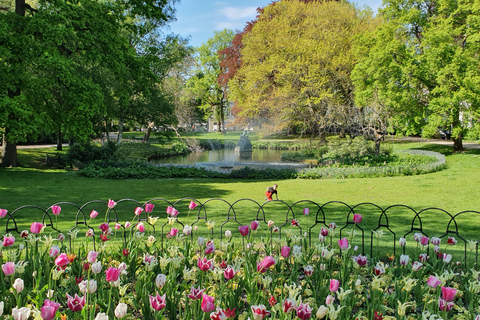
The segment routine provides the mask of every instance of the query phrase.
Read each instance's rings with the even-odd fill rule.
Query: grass
[[[317,209],[309,201],[321,204],[330,203],[323,207],[327,223],[334,221],[341,226],[345,223],[349,208],[338,201],[352,206],[363,203],[373,203],[383,208],[395,205],[405,205],[418,211],[428,208],[440,208],[452,214],[468,210],[480,210],[480,201],[477,194],[480,189],[480,150],[469,150],[463,153],[452,154],[450,147],[424,143],[394,143],[394,149],[416,148],[436,151],[446,155],[447,169],[425,175],[394,177],[335,180],[298,180],[262,181],[173,179],[167,180],[153,179],[122,181],[84,178],[71,171],[46,169],[41,165],[46,153],[56,152],[52,149],[19,149],[19,159],[26,167],[20,168],[0,169],[0,207],[11,211],[23,205],[34,205],[45,209],[57,202],[65,201],[80,205],[92,200],[125,199],[135,199],[141,204],[153,198],[162,198],[172,202],[185,197],[191,197],[201,202],[214,198],[224,199],[206,203],[208,218],[216,222],[215,231],[220,233],[219,227],[225,220],[230,208],[223,200],[233,204],[236,200],[250,198],[263,205],[265,187],[278,182],[279,198],[288,205],[275,201],[264,206],[265,220],[271,219],[279,224],[292,216],[286,217],[288,206],[300,200],[307,200],[294,206],[295,216],[305,219],[301,214],[302,208],[309,206],[312,213],[308,218],[311,224]],[[422,219],[424,229],[430,237],[444,234],[449,217],[442,210],[428,209]],[[414,214],[404,207],[394,207],[388,211],[389,222],[398,237],[409,231]],[[381,212],[373,205],[361,205],[354,211],[364,215],[362,226],[366,231],[367,246],[369,251],[369,230],[377,226]],[[254,202],[242,201],[234,206],[237,219],[243,224],[247,224],[259,214],[262,219],[263,213]],[[467,234],[467,239],[478,238],[478,227],[479,215],[464,215],[459,221],[459,230]],[[72,229],[77,208],[63,203],[58,229],[63,230]],[[22,228],[28,226],[31,221],[39,221],[42,213],[37,209],[26,209],[16,216]],[[121,222],[133,219],[133,210],[139,203],[127,201],[118,206],[118,217]],[[169,203],[159,199],[154,214],[162,217],[157,226],[163,224],[165,208]],[[99,220],[106,209],[105,205],[91,204],[85,208],[86,215],[94,208],[101,213]],[[189,200],[184,200],[177,207],[185,218]],[[222,230],[229,229],[236,230],[237,224],[229,220]],[[194,213],[190,213],[189,223],[193,222]],[[201,220],[198,224],[203,230],[205,223]],[[4,228],[4,221],[0,221],[0,228]]]

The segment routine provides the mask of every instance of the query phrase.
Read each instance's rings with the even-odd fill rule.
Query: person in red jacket
[[[273,194],[277,195],[276,196],[276,200],[278,200],[278,194],[277,190],[278,186],[277,184],[274,184],[273,187],[267,187],[265,194],[266,195],[265,200],[270,201],[274,200],[273,199]]]

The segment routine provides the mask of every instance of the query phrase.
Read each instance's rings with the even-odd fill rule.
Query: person
[[[265,200],[270,201],[274,200],[273,199],[273,194],[277,195],[276,196],[276,200],[278,200],[278,194],[277,190],[278,186],[277,184],[274,184],[273,187],[267,187],[265,194],[266,195]]]

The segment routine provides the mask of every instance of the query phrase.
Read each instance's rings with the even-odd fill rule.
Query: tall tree
[[[384,2],[384,8],[380,11],[385,22],[374,33],[365,36],[359,50],[358,63],[353,73],[353,77],[356,88],[356,100],[358,104],[367,108],[380,107],[383,115],[388,117],[390,131],[403,134],[412,134],[421,133],[426,137],[433,137],[437,132],[439,127],[452,128],[452,136],[454,140],[454,150],[463,150],[462,139],[468,118],[475,116],[479,109],[478,96],[479,71],[478,52],[478,13],[479,1],[440,1],[390,0]]]
[[[225,109],[227,105],[227,88],[226,84],[218,84],[217,79],[221,73],[220,63],[225,57],[218,53],[227,47],[231,42],[234,36],[233,30],[225,29],[219,32],[215,31],[213,37],[209,39],[197,49],[195,75],[191,77],[187,84],[187,86],[197,99],[201,101],[201,108],[209,111],[209,115],[213,114],[219,125],[219,131],[224,133],[225,113]]]
[[[367,26],[363,21],[371,19],[368,15],[363,17],[349,4],[333,2],[317,2],[281,1],[265,7],[250,32],[243,36],[241,54],[241,66],[236,75],[229,83],[234,97],[241,107],[241,115],[251,119],[263,120],[264,126],[273,131],[285,129],[293,125],[299,125],[313,134],[321,134],[334,121],[332,109],[341,106],[353,106],[352,94],[353,88],[350,78],[350,73],[353,68],[355,60],[352,48],[353,38]]]

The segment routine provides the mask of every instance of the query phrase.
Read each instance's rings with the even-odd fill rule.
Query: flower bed
[[[182,230],[175,228],[179,213],[174,207],[167,207],[166,240],[160,242],[138,217],[144,213],[151,213],[155,205],[148,203],[132,212],[133,222],[109,224],[98,220],[98,212],[92,210],[88,225],[95,225],[95,229],[87,228],[85,238],[74,228],[68,234],[70,243],[61,232],[47,233],[44,223],[33,222],[28,231],[22,231],[20,235],[4,234],[0,280],[0,312],[16,319],[224,319],[308,319],[312,318],[337,319],[480,319],[480,291],[479,272],[453,261],[450,252],[456,245],[455,237],[429,238],[420,233],[397,239],[398,245],[405,246],[407,242],[415,243],[416,250],[409,255],[390,256],[388,261],[360,254],[356,248],[361,242],[355,232],[362,224],[362,215],[352,215],[347,236],[337,240],[340,231],[333,222],[321,229],[318,236],[310,245],[308,237],[299,232],[301,223],[295,218],[290,221],[292,229],[287,230],[282,237],[264,238],[259,232],[261,228],[268,228],[274,235],[280,227],[270,220],[265,226],[256,221],[226,231],[222,240],[194,236],[197,228],[185,224]],[[114,241],[117,231],[128,230],[126,241]],[[56,218],[60,213],[61,207],[56,205],[49,208]],[[0,210],[0,216],[7,219],[11,218],[5,210]],[[100,244],[94,247],[93,236],[101,238]],[[149,225],[155,225],[157,217],[149,217]],[[117,204],[111,200],[108,205],[110,211]],[[472,241],[472,250],[477,249],[476,242]],[[196,203],[192,202],[189,209],[195,209]],[[303,212],[307,216],[310,210],[306,207]],[[213,227],[213,222],[209,221],[206,227]]]

